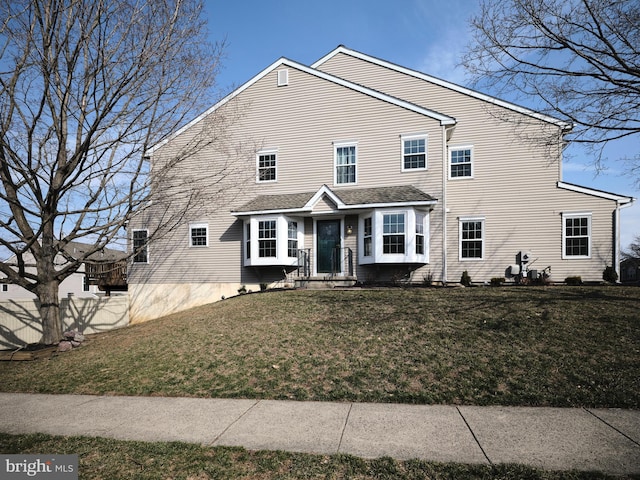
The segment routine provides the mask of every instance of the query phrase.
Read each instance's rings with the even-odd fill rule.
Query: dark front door
[[[336,273],[341,271],[339,248],[341,244],[340,220],[319,220],[317,223],[317,273]]]

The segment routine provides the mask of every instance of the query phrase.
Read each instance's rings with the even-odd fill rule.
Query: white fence
[[[65,330],[77,330],[85,334],[98,333],[129,325],[129,306],[128,295],[117,296],[94,298],[68,298],[60,300],[60,313]],[[42,335],[42,328],[37,300],[6,300],[0,302],[0,348],[10,348],[38,342]]]

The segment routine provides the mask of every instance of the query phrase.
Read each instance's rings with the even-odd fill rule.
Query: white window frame
[[[258,258],[263,259],[273,259],[277,258],[278,254],[278,218],[262,218],[258,220],[257,229],[257,253]],[[260,224],[264,222],[273,222],[274,224],[273,231],[275,236],[262,238],[260,236],[261,233]],[[260,254],[261,246],[261,241],[272,241],[276,243],[274,249],[275,255],[268,255],[268,256]]]
[[[277,182],[278,176],[278,149],[268,149],[257,152],[256,157],[256,183],[272,183]],[[260,167],[260,157],[269,155],[274,155],[275,159],[275,165],[272,167]],[[275,174],[273,179],[269,179],[263,180],[260,174],[262,170],[270,170],[273,169]]]
[[[382,242],[382,254],[386,256],[390,255],[397,256],[406,256],[407,254],[408,235],[407,230],[408,223],[407,212],[403,211],[389,211],[382,213],[382,234],[381,238]],[[385,216],[402,216],[402,225],[403,229],[402,232],[393,232],[385,233],[384,229],[385,225]],[[395,236],[402,236],[403,239],[402,252],[385,252],[384,250],[386,237],[393,237]]]
[[[428,135],[423,133],[419,134],[401,135],[401,172],[410,172],[423,171],[428,169]],[[407,168],[405,164],[405,155],[413,155],[411,154],[405,154],[405,142],[413,140],[424,140],[424,167],[419,167]]]
[[[334,185],[353,185],[357,184],[358,176],[357,170],[358,158],[358,142],[336,142],[333,144],[334,148]],[[342,165],[338,165],[338,150],[342,148],[351,148],[352,146],[354,149],[354,162],[352,163]],[[349,167],[353,165],[354,173],[354,182],[338,182],[339,177],[338,172],[338,167]]]
[[[414,251],[415,255],[425,255],[427,246],[426,241],[426,222],[427,214],[422,212],[415,212],[415,218]],[[422,246],[423,252],[421,253],[417,252],[418,246],[418,239],[420,236],[422,239]],[[421,218],[421,222],[419,221]]]
[[[289,85],[289,73],[288,69],[281,69],[277,70],[277,85],[278,87],[287,86]]]
[[[244,223],[244,229],[243,236],[244,240],[245,256],[245,260],[250,261],[251,257],[251,223],[252,222],[248,221]]]
[[[205,248],[209,246],[209,228],[207,223],[190,223],[188,233],[189,231],[189,238],[188,240],[190,248]],[[192,232],[196,229],[205,229],[205,245],[197,245],[193,243],[194,237]]]
[[[409,205],[405,208],[377,208],[369,212],[361,214],[359,218],[359,232],[363,232],[358,237],[358,261],[360,265],[373,264],[429,264],[429,249],[430,216],[428,211]],[[384,253],[384,216],[391,214],[404,214],[404,253]],[[424,254],[416,254],[416,221],[421,215],[423,220]],[[365,233],[364,222],[366,218],[371,218],[372,229],[371,242],[371,256],[364,256]]]
[[[562,212],[562,259],[574,260],[577,259],[590,259],[592,254],[592,212]],[[566,250],[567,233],[566,224],[566,219],[575,219],[578,218],[587,218],[587,241],[588,255],[567,255]],[[584,236],[580,235],[581,236],[573,236],[569,238],[581,238]]]
[[[448,179],[456,181],[457,180],[474,179],[474,145],[460,145],[458,146],[453,146],[449,147],[448,160]],[[452,176],[452,168],[454,164],[452,163],[453,152],[461,151],[464,150],[470,150],[470,159],[469,163],[470,167],[470,176]],[[466,162],[461,164],[466,166]],[[456,165],[462,165],[457,163]]]
[[[294,238],[289,236],[289,226],[290,222],[295,222],[297,227],[295,240],[297,241],[297,249],[304,249],[304,219],[299,217],[291,217],[284,215],[255,215],[245,220],[243,233],[244,237],[244,266],[250,267],[271,266],[293,266],[297,265],[298,257],[289,257],[288,252],[289,240],[294,240]],[[260,222],[275,222],[275,237],[265,238],[260,239]],[[263,240],[275,240],[275,256],[260,256],[260,242]]]
[[[368,258],[374,257],[374,238],[373,216],[369,215],[362,218],[362,235],[363,239],[362,248],[362,256]],[[369,242],[369,252],[367,255],[367,247],[366,249],[367,239]],[[367,228],[367,219],[369,222],[368,230]]]
[[[298,236],[299,228],[299,223],[298,220],[288,219],[287,224],[287,256],[290,258],[298,258],[299,242]],[[290,243],[295,241],[295,254],[291,256],[291,250]],[[295,224],[295,232],[293,238],[291,235],[291,224]]]
[[[459,217],[458,221],[459,223],[459,260],[464,262],[471,261],[483,261],[485,257],[486,232],[485,217],[481,216],[474,216],[470,217]],[[462,253],[463,251],[463,241],[468,241],[463,239],[463,223],[467,223],[470,222],[481,222],[481,257],[463,257]]]

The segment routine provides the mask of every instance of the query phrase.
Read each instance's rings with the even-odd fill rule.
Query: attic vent
[[[277,85],[280,86],[284,86],[288,85],[288,69],[281,69],[283,70],[278,70],[277,75]]]

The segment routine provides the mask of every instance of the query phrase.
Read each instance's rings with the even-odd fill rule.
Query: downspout
[[[442,125],[442,156],[443,160],[442,177],[442,281],[443,285],[446,285],[448,281],[448,269],[447,260],[448,256],[447,245],[448,240],[447,237],[447,214],[448,210],[447,203],[447,187],[448,169],[447,134],[448,130],[446,125]],[[455,124],[449,128],[453,129]]]

